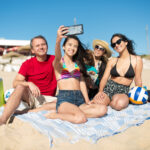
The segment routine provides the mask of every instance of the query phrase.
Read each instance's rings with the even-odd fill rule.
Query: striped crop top
[[[75,69],[73,71],[69,72],[69,70],[68,70],[64,60],[64,58],[62,58],[63,64],[63,69],[62,70],[60,79],[59,79],[56,81],[63,79],[74,78],[78,78],[76,79],[80,78],[80,74],[81,75],[79,66],[75,63],[74,62],[75,66]]]

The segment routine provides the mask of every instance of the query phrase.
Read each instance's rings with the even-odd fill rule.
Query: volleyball
[[[7,90],[6,91],[4,95],[5,97],[5,98],[6,103],[8,99],[13,92],[15,90],[12,88]]]
[[[137,104],[145,104],[147,102],[148,98],[148,93],[146,89],[141,87],[136,86],[132,88],[128,91],[130,92],[128,94],[129,100],[132,102],[130,103]]]

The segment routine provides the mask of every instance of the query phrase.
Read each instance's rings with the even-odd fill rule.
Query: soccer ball
[[[148,92],[146,91],[147,90],[141,87],[136,86],[132,88],[129,90],[129,94],[128,92],[129,101],[130,99],[131,103],[136,104],[145,104],[147,102],[148,98]]]

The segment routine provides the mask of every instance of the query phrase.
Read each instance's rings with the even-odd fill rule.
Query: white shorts
[[[58,99],[56,98],[58,97],[48,96],[42,95],[38,97],[34,97],[31,93],[30,99],[29,97],[29,101],[30,107],[28,104],[29,108],[33,109],[34,108],[38,108],[42,106],[44,104],[49,103],[47,102],[52,102]]]
[[[16,109],[18,110],[22,110],[26,108],[31,108],[29,109],[38,108],[40,107],[44,104],[50,102],[56,101],[57,99],[57,97],[51,96],[42,95],[38,97],[34,97],[31,93],[30,91],[29,93],[29,104],[25,102],[26,101],[22,99],[20,104],[18,108]],[[6,91],[5,94],[5,101],[7,102],[8,99],[12,93],[13,93],[14,89],[10,89]]]

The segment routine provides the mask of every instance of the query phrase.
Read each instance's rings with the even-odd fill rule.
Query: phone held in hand
[[[77,24],[79,25],[66,26],[66,27],[70,28],[68,30],[69,32],[65,34],[66,36],[69,35],[76,35],[83,34],[83,24]]]

